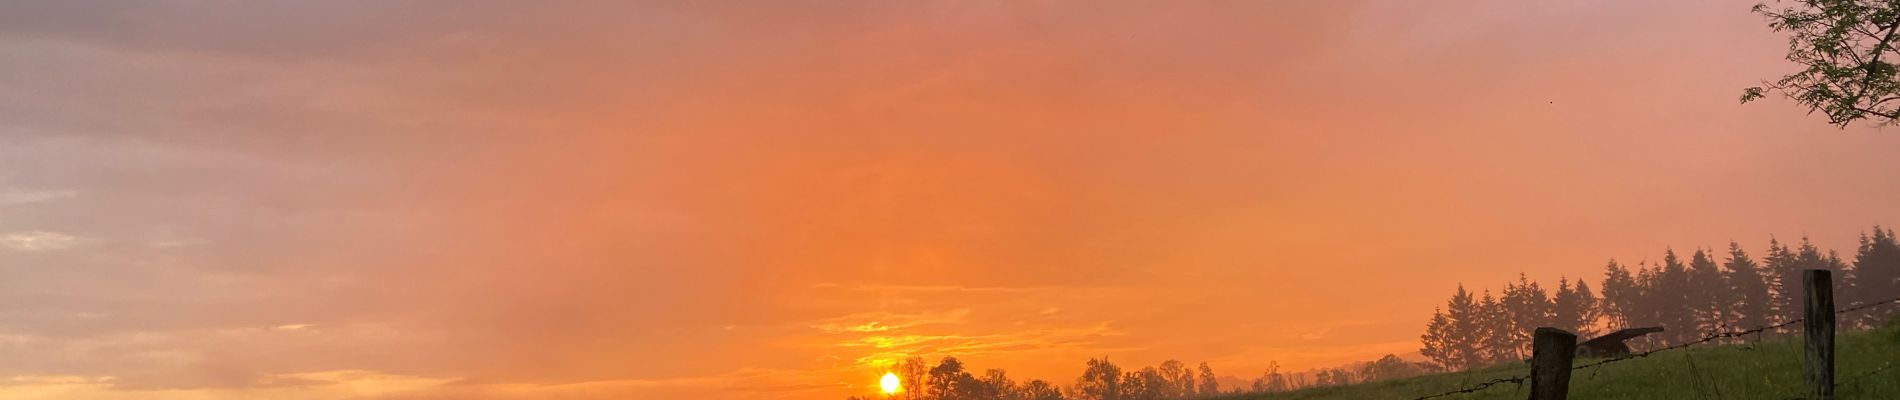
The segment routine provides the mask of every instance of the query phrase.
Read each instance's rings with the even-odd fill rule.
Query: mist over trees
[[[1863,234],[1851,264],[1832,251],[1819,249],[1805,236],[1792,248],[1773,238],[1759,262],[1738,243],[1730,242],[1725,252],[1697,248],[1685,259],[1673,249],[1665,249],[1659,262],[1638,262],[1633,269],[1612,259],[1605,265],[1600,298],[1583,279],[1560,278],[1554,294],[1520,274],[1516,282],[1507,282],[1496,297],[1487,289],[1476,295],[1460,284],[1444,306],[1433,311],[1421,337],[1421,353],[1440,369],[1457,370],[1521,361],[1528,356],[1529,333],[1537,327],[1552,326],[1569,330],[1586,339],[1606,331],[1634,327],[1662,326],[1668,330],[1634,341],[1635,345],[1664,346],[1698,340],[1713,333],[1762,327],[1799,318],[1802,312],[1801,270],[1824,269],[1840,272],[1838,303],[1846,307],[1900,297],[1900,247],[1892,230],[1875,226],[1871,233]],[[1877,309],[1849,319],[1850,327],[1869,327],[1891,318],[1892,312]]]

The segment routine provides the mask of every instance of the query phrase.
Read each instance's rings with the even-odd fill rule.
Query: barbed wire
[[[1424,400],[1461,394],[1466,394],[1473,393],[1487,389],[1493,386],[1505,383],[1512,383],[1520,386],[1530,378],[1527,376],[1515,376],[1511,377],[1494,379],[1462,389],[1415,398],[1414,400]]]
[[[1782,328],[1803,322],[1805,318],[1795,318],[1790,320],[1779,323],[1745,330],[1720,332],[1707,335],[1697,340],[1631,354],[1627,356],[1600,360],[1595,362],[1572,367],[1572,371],[1633,359],[1646,357],[1655,353],[1677,350],[1728,338],[1740,338]],[[1900,297],[1863,304],[1835,311],[1836,315],[1860,311],[1878,306],[1896,303],[1900,303]]]
[[[1888,362],[1882,366],[1842,380],[1836,382],[1837,386],[1856,383],[1861,380],[1869,378],[1892,369],[1897,365],[1892,362]]]
[[[1786,327],[1803,322],[1805,318],[1796,318],[1779,323],[1743,330],[1712,333],[1697,340],[1631,354],[1623,357],[1608,358],[1581,365],[1574,366],[1570,369],[1574,371],[1590,368],[1597,368],[1608,364],[1646,357],[1658,353],[1682,349],[1728,338],[1741,338],[1751,335],[1756,335]],[[1476,393],[1504,383],[1510,383],[1521,385],[1530,378],[1527,374],[1493,379],[1478,384],[1451,391],[1418,397],[1411,400],[1425,400],[1462,394]],[[1833,314],[1837,315],[1860,311],[1879,306],[1900,303],[1900,297],[1856,305],[1838,310]],[[1859,375],[1843,383],[1873,375],[1892,368],[1893,364],[1889,363],[1887,366]]]

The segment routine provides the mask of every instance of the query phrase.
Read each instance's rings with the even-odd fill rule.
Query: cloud
[[[33,190],[7,189],[0,192],[0,208],[29,204],[40,203],[69,198],[76,196],[78,192],[71,190]]]
[[[68,249],[77,245],[81,238],[61,233],[42,231],[26,231],[24,232],[17,232],[0,235],[0,247],[5,247],[16,251],[31,252],[47,251]]]

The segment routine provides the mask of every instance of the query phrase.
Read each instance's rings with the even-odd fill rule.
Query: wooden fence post
[[[1534,332],[1532,356],[1530,400],[1566,400],[1573,359],[1576,351],[1576,335],[1558,328],[1548,327],[1539,327]]]
[[[1805,358],[1804,367],[1809,387],[1809,400],[1832,400],[1834,396],[1834,378],[1835,310],[1830,270],[1819,269],[1804,270],[1803,281],[1805,289],[1804,326]]]

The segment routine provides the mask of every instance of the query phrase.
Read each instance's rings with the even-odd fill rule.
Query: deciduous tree
[[[1890,125],[1900,115],[1900,86],[1896,81],[1895,47],[1900,29],[1900,2],[1881,0],[1796,0],[1756,5],[1752,10],[1766,18],[1770,29],[1790,35],[1785,58],[1799,65],[1800,69],[1761,86],[1744,89],[1741,100],[1747,102],[1761,98],[1770,91],[1782,94],[1813,111],[1827,116],[1830,124],[1843,127],[1857,120],[1867,119]]]

